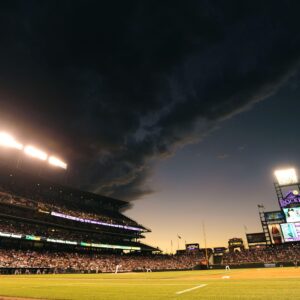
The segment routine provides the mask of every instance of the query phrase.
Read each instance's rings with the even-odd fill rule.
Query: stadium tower
[[[275,177],[274,186],[280,210],[272,211],[264,211],[264,205],[258,205],[260,218],[263,230],[263,233],[247,234],[247,239],[251,237],[251,242],[263,242],[264,237],[266,245],[278,245],[292,243],[300,243],[300,194],[299,196],[300,184],[295,169],[291,168],[290,169],[278,170],[274,173]]]

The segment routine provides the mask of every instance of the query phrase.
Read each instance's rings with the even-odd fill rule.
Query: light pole
[[[206,223],[202,222],[202,227],[204,240],[205,252],[205,256],[206,258],[207,270],[209,267],[208,253],[207,248],[206,237],[205,224]]]

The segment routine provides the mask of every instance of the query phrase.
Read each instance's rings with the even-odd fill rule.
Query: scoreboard
[[[186,244],[186,251],[199,251],[200,248],[199,243],[193,243],[189,244]]]

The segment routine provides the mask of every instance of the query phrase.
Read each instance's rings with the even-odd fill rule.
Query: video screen
[[[283,208],[284,213],[285,213],[287,223],[288,222],[300,222],[300,207],[292,207],[288,208]]]
[[[283,243],[283,237],[281,232],[281,228],[279,224],[271,224],[273,225],[268,225],[269,232],[271,237],[271,240],[272,244],[279,244]]]
[[[261,233],[252,233],[246,234],[248,244],[249,243],[262,243],[266,242],[266,238],[264,233],[263,232]]]
[[[279,222],[279,223],[283,221],[284,223],[285,221],[285,217],[283,213],[281,212],[283,211],[273,211],[271,212],[265,212],[264,215],[265,213],[265,218],[267,222]]]
[[[300,223],[283,223],[285,224],[281,224],[281,227],[283,235],[285,242],[291,242],[300,241]]]

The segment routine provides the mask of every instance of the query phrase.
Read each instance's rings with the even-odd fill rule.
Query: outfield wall
[[[294,263],[295,262],[275,262],[273,263],[249,263],[233,264],[229,264],[230,268],[234,269],[245,268],[259,268],[278,267],[288,267],[295,266]],[[210,265],[210,268],[215,269],[225,269],[225,267],[226,265],[215,264],[217,265]],[[299,266],[299,263],[298,264]]]

